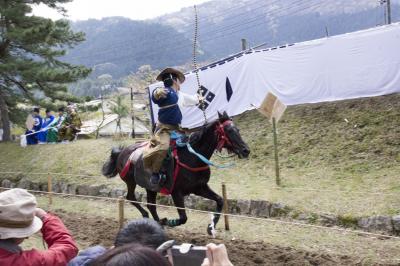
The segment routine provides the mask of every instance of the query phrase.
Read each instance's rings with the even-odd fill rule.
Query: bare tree
[[[100,123],[101,124],[98,124],[96,131],[96,139],[98,139],[99,135],[100,128],[101,128],[105,120],[104,102],[104,100],[103,95],[99,96],[101,97],[101,107],[102,115],[102,119]]]
[[[117,115],[117,121],[116,132],[119,127],[120,134],[122,130],[121,123],[121,119],[125,117],[129,114],[129,109],[123,102],[123,97],[122,95],[118,95],[116,101],[116,105],[111,107],[111,111],[115,114]]]

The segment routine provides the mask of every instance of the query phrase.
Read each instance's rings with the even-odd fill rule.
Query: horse
[[[176,180],[171,194],[174,204],[177,208],[179,219],[170,219],[164,218],[160,220],[155,207],[157,191],[153,191],[145,187],[147,195],[147,207],[155,221],[159,222],[160,224],[172,227],[181,225],[187,223],[187,216],[185,210],[184,197],[190,194],[193,194],[216,202],[216,213],[213,215],[211,223],[207,227],[207,234],[212,235],[219,220],[221,211],[223,210],[223,199],[209,187],[208,183],[211,172],[210,167],[197,156],[189,151],[187,147],[177,148],[177,157],[173,158],[175,167],[181,166],[176,176]],[[222,115],[218,111],[218,119],[203,126],[202,129],[191,134],[189,138],[189,143],[196,152],[204,156],[205,158],[210,159],[214,152],[226,148],[228,152],[236,154],[240,159],[247,158],[250,153],[249,147],[243,140],[238,129],[225,111]],[[114,147],[108,160],[104,163],[102,171],[103,175],[110,178],[120,174],[132,153],[141,144],[139,143],[125,147]],[[139,210],[143,217],[148,218],[149,214],[137,201],[135,195],[135,189],[137,184],[135,180],[134,171],[131,167],[123,179],[127,186],[128,190],[126,198]]]

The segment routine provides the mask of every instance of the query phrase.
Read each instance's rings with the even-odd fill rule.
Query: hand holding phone
[[[207,248],[203,246],[195,246],[186,243],[181,245],[174,245],[167,250],[168,258],[171,264],[175,266],[199,266],[203,262],[206,257]]]
[[[225,245],[223,244],[216,245],[213,243],[211,243],[206,246],[207,248],[207,258],[205,258],[201,266],[233,266],[228,257],[227,251]]]

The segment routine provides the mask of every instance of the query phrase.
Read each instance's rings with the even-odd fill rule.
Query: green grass
[[[299,211],[318,213],[331,213],[344,216],[348,215],[354,217],[378,214],[385,215],[394,215],[399,213],[400,207],[400,94],[386,96],[329,103],[294,106],[289,107],[278,126],[282,189],[276,189],[271,126],[267,120],[256,111],[247,112],[235,118],[235,122],[241,130],[241,134],[252,150],[248,160],[224,159],[214,156],[213,160],[219,163],[225,163],[231,160],[235,161],[235,167],[221,170],[213,169],[210,184],[216,191],[221,192],[221,182],[227,182],[228,198],[259,199],[285,203]],[[118,178],[109,180],[100,176],[101,165],[108,156],[112,146],[122,143],[130,143],[131,140],[114,141],[110,139],[82,140],[66,145],[51,145],[22,148],[14,143],[0,144],[0,170],[19,171],[26,173],[39,172],[56,172],[94,176],[85,178],[75,177],[52,176],[57,179],[62,179],[77,183],[109,184],[111,186],[125,187]],[[32,179],[46,180],[47,176],[27,175]],[[305,191],[294,188],[312,189]],[[376,195],[372,192],[383,192]]]

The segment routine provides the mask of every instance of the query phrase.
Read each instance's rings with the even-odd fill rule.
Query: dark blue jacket
[[[68,266],[82,266],[89,265],[90,262],[95,259],[107,251],[106,250],[104,247],[100,246],[93,246],[95,247],[90,247],[80,252],[79,252],[78,256],[71,260],[68,264]]]
[[[166,97],[166,98],[159,99],[155,99],[154,94],[155,90],[153,90],[152,95],[152,101],[160,107],[163,107],[172,105],[173,106],[163,109],[159,109],[158,114],[158,119],[160,123],[172,125],[178,126],[177,125],[181,124],[182,118],[182,114],[178,105],[178,96],[177,92],[173,89],[168,87],[169,88],[164,88],[169,91]]]

